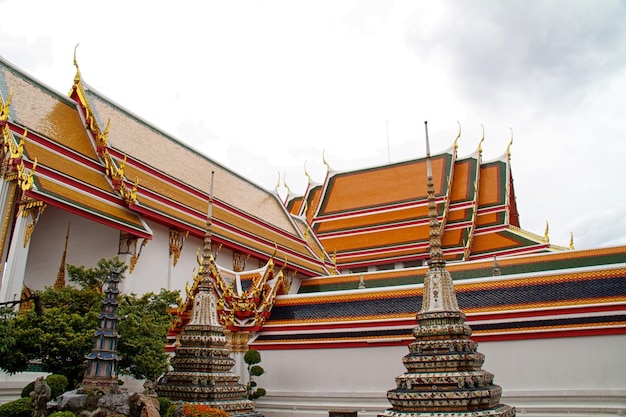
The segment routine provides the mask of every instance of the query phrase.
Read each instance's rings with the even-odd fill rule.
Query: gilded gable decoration
[[[96,149],[98,155],[104,163],[106,175],[110,178],[113,188],[118,191],[127,204],[133,204],[137,202],[137,189],[139,180],[137,177],[132,187],[127,186],[125,182],[124,169],[126,161],[126,154],[121,162],[118,166],[109,151],[108,144],[108,136],[111,120],[108,120],[104,130],[103,131],[96,119],[95,113],[90,104],[83,83],[76,57],[76,47],[74,54],[74,65],[76,68],[76,74],[74,79],[74,83],[69,93],[70,98],[75,94],[83,109],[86,127],[90,132],[95,141]]]
[[[20,303],[18,312],[21,314],[25,314],[34,307],[33,296],[32,290],[28,286],[24,285],[21,293],[20,300],[27,300],[29,301],[24,301]]]
[[[23,163],[21,163],[17,166],[18,174],[18,181],[22,192],[26,192],[31,190],[34,184],[34,173],[36,169],[37,163],[37,159],[33,162],[31,170],[27,171]]]
[[[23,135],[17,145],[7,124],[2,129],[2,173],[6,181],[17,179],[16,173],[20,164],[22,164],[22,160],[24,153],[24,141],[27,135],[27,130],[25,130]]]
[[[124,231],[120,231],[119,243],[118,250],[118,254],[122,254],[131,255],[129,269],[129,273],[132,273],[138,261],[142,251],[149,241],[148,239],[143,238],[138,250],[137,247],[138,241],[140,238],[136,236]]]
[[[213,259],[217,259],[217,257],[220,251],[221,251],[222,245],[221,243],[211,243],[211,251],[213,258]]]
[[[4,127],[7,124],[9,116],[11,99],[13,94],[13,89],[11,89],[9,93],[9,95],[6,101],[5,102],[1,95],[0,96],[0,127]]]
[[[169,257],[173,259],[173,266],[176,266],[180,256],[181,251],[189,233],[188,231],[184,232],[178,231],[180,230],[170,229],[169,232]]]
[[[250,255],[248,254],[244,255],[243,253],[237,252],[233,252],[233,270],[236,272],[240,272],[244,270],[246,266],[246,262]]]
[[[30,216],[32,219],[31,223],[27,225],[25,232],[24,238],[23,247],[26,248],[34,230],[37,223],[41,215],[44,211],[47,205],[41,201],[29,199],[21,202],[20,213],[23,218]]]

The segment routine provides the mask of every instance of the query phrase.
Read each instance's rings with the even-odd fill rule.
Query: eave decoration
[[[285,265],[276,274],[274,259],[270,258],[265,265],[257,269],[238,272],[219,266],[211,259],[209,270],[218,300],[217,305],[219,319],[225,329],[235,332],[245,331],[250,332],[259,331],[269,316],[277,294],[288,292],[288,285],[285,279]],[[198,260],[199,268],[198,273],[193,273],[194,280],[191,286],[187,284],[185,289],[186,299],[178,308],[177,317],[172,329],[181,329],[189,319],[189,316],[202,274],[202,263]]]
[[[137,200],[138,177],[131,187],[126,183],[133,183],[124,176],[124,169],[126,162],[126,154],[120,162],[116,162],[111,153],[108,144],[108,136],[110,125],[110,119],[103,130],[98,122],[94,111],[89,103],[76,58],[76,46],[74,53],[74,65],[76,68],[76,73],[72,87],[69,93],[70,97],[77,101],[82,109],[86,127],[93,137],[96,145],[96,150],[98,155],[104,163],[106,175],[110,180],[113,187],[124,200],[128,204],[135,204]]]

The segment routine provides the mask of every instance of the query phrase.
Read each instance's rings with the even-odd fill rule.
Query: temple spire
[[[66,284],[65,277],[66,279],[65,268],[67,250],[70,228],[70,222],[68,222],[67,230],[66,235],[64,247],[58,273],[54,286],[55,289],[59,289],[64,288]]]
[[[465,314],[459,309],[451,275],[446,269],[441,248],[439,225],[437,215],[427,125],[425,121],[426,137],[428,199],[430,223],[430,257],[424,281],[422,307],[417,316],[418,326],[411,332],[416,339],[409,346],[409,354],[401,358],[407,371],[395,378],[396,388],[387,391],[387,398],[392,406],[377,417],[406,417],[429,416],[452,417],[515,417],[515,408],[500,403],[502,388],[493,383],[493,374],[482,370],[484,355],[477,351],[477,344],[470,339],[472,331],[465,321]]]
[[[427,121],[425,121],[426,162],[427,166],[427,192],[429,215],[429,226],[430,230],[429,237],[429,249],[430,259],[427,264],[431,265],[435,263],[440,264],[445,264],[441,248],[440,225],[438,219],[437,205],[434,186],[428,131]]]

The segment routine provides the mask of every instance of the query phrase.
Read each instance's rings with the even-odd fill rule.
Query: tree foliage
[[[259,364],[261,361],[261,355],[259,351],[250,348],[244,355],[244,361],[247,365],[249,381],[246,387],[248,399],[255,400],[267,394],[265,388],[258,387],[254,378],[263,375],[265,371]]]
[[[125,266],[117,257],[109,260],[101,259],[93,269],[68,265],[70,281],[76,283],[79,287],[67,286],[61,289],[48,288],[37,292],[41,296],[42,314],[38,315],[34,310],[19,315],[3,310],[0,315],[0,331],[12,337],[0,339],[0,368],[6,372],[13,373],[25,371],[31,361],[40,361],[43,371],[67,376],[71,388],[76,387],[82,378],[84,359],[93,346],[93,335],[98,325],[98,316],[101,310],[103,296],[102,289],[112,268],[124,271]],[[140,297],[134,294],[120,295],[118,331],[121,337],[117,352],[121,357],[119,372],[141,379],[145,378],[154,379],[167,370],[167,357],[164,347],[167,331],[172,319],[167,309],[177,300],[178,292],[162,290],[159,294],[148,293]]]
[[[118,312],[121,318],[118,324],[118,331],[122,337],[119,342],[118,349],[122,357],[119,365],[120,373],[131,375],[139,379],[147,379],[154,380],[168,370],[168,355],[165,351],[164,347],[168,330],[172,322],[173,317],[168,313],[169,308],[176,303],[179,293],[162,289],[159,294],[149,293],[139,297],[134,294],[121,296]]]

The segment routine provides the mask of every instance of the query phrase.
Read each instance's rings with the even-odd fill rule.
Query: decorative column
[[[24,279],[29,251],[30,239],[40,215],[44,210],[46,205],[39,201],[34,201],[25,204],[21,207],[16,222],[8,254],[5,271],[3,273],[3,280],[0,289],[0,302],[13,301],[19,299],[24,283]]]

